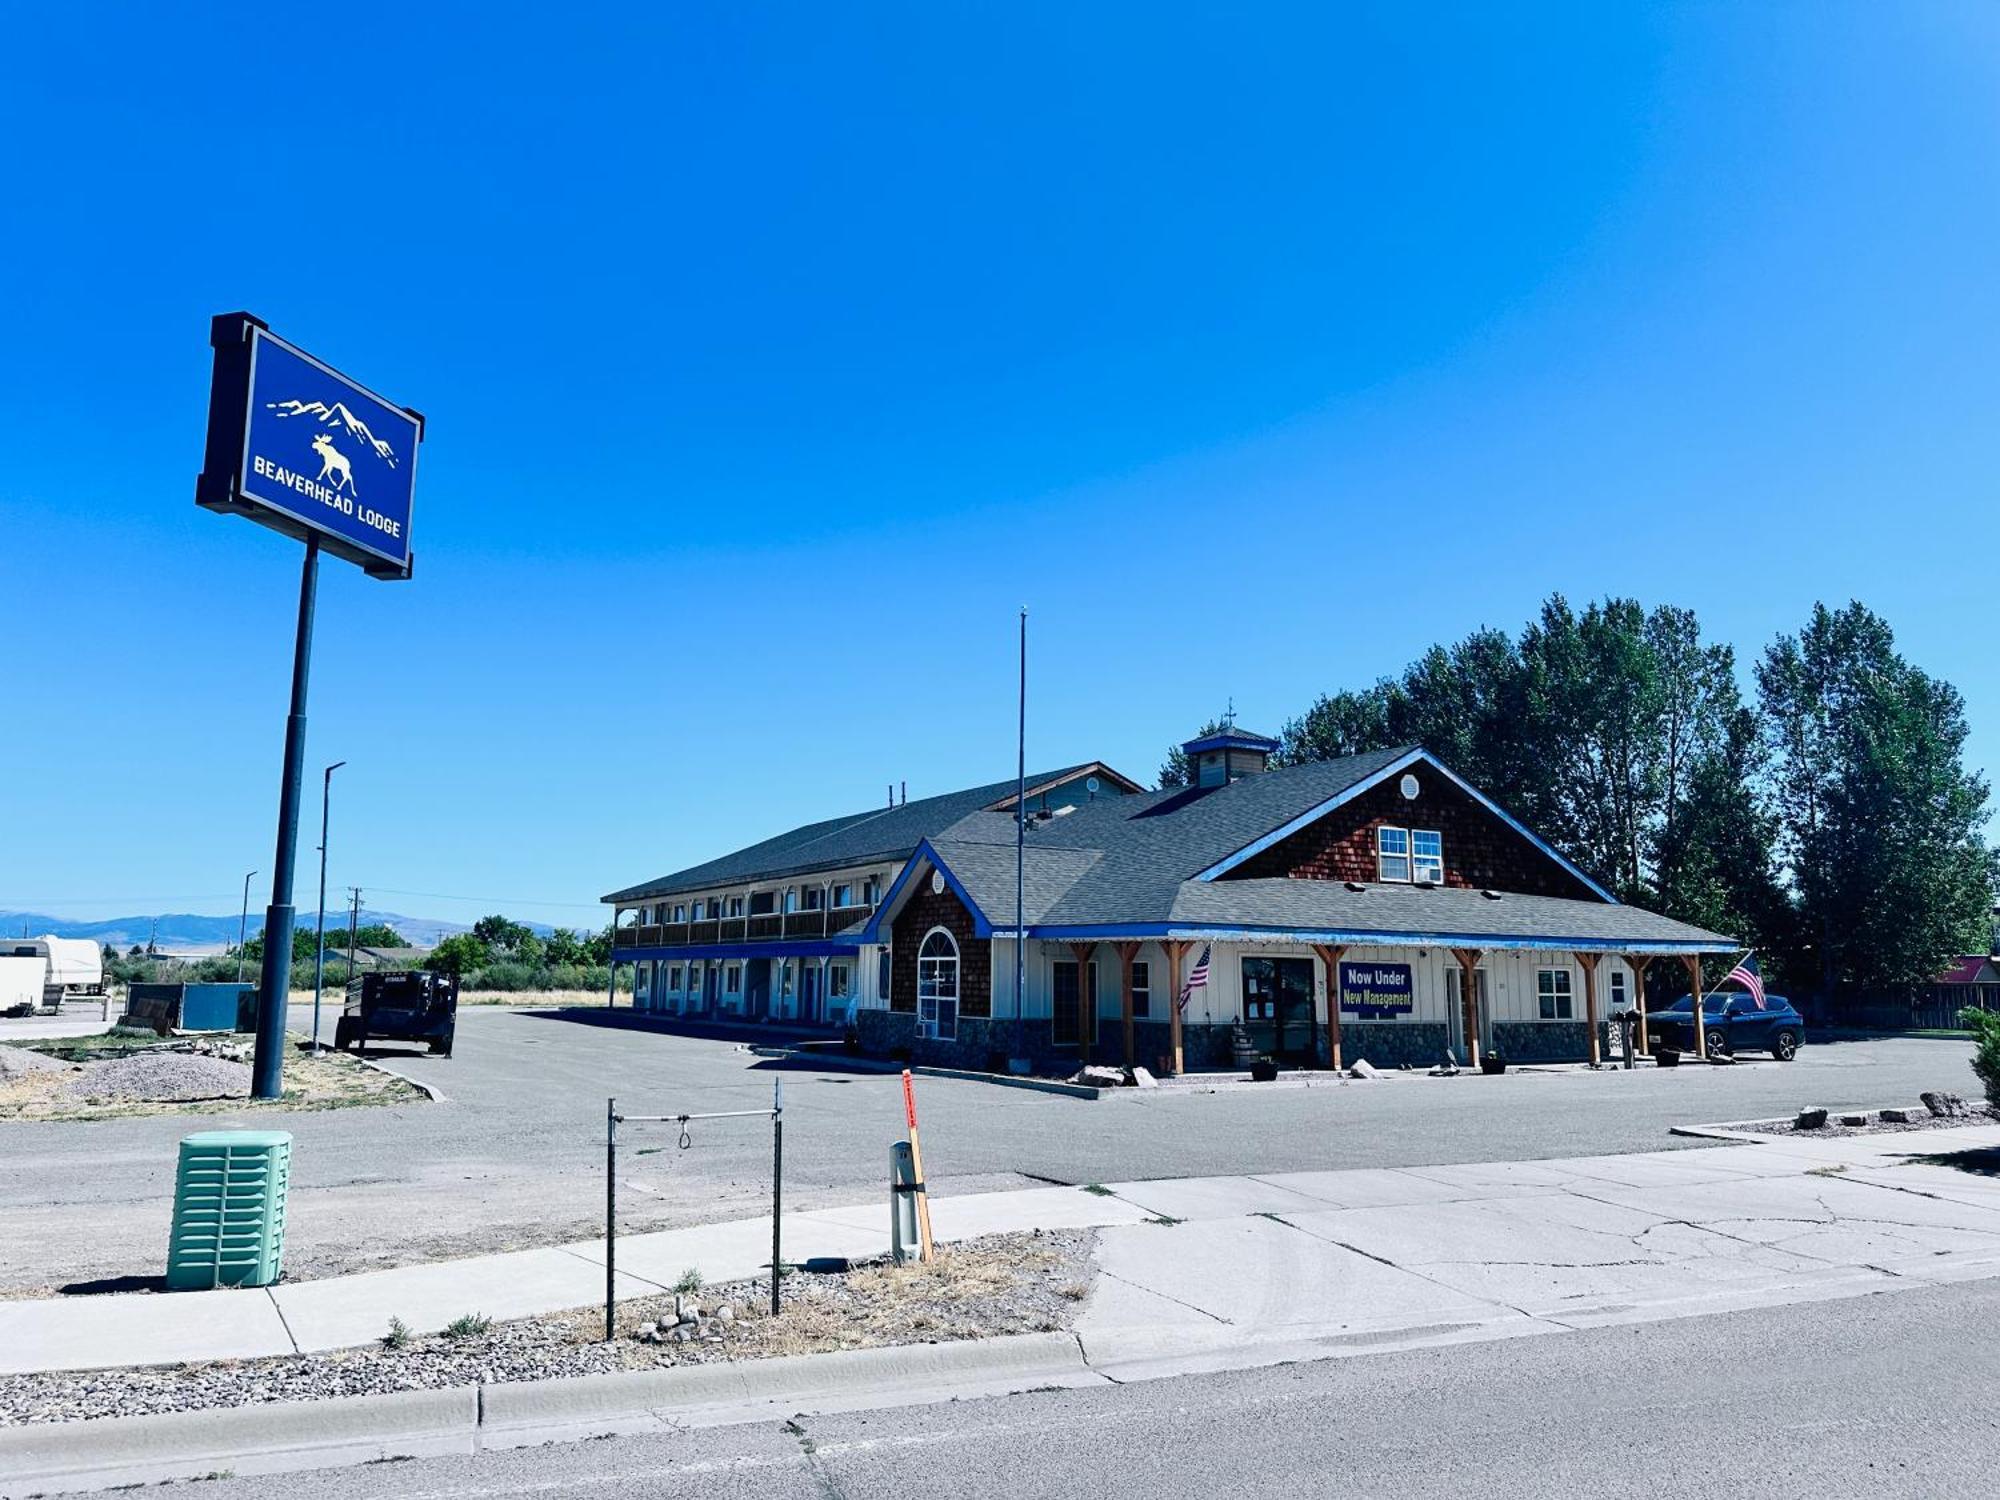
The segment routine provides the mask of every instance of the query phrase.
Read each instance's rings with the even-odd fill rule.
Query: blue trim
[[[1259,751],[1269,754],[1277,752],[1281,747],[1281,741],[1270,737],[1233,729],[1222,731],[1187,742],[1182,747],[1184,754],[1192,756],[1211,750],[1239,748]]]
[[[1195,875],[1195,880],[1212,881],[1406,768],[1421,761],[1437,771],[1533,845],[1607,904],[1620,904],[1613,895],[1473,785],[1466,781],[1420,746],[1374,774],[1359,781]]]
[[[1554,934],[1530,936],[1386,930],[1340,929],[1262,928],[1216,923],[1157,922],[1068,926],[1028,926],[1030,940],[1064,941],[1094,939],[1180,938],[1251,943],[1279,940],[1329,944],[1396,946],[1419,945],[1509,950],[1565,949],[1607,954],[1640,953],[1656,956],[1729,952],[1729,946],[1690,940],[1585,938]],[[1013,929],[1003,929],[993,935],[1011,938]]]
[[[779,940],[686,946],[626,948],[615,950],[615,961],[746,959],[761,957],[777,958],[854,956],[863,942],[859,937],[851,940],[835,939],[799,943]]]
[[[892,912],[909,882],[925,862],[944,876],[948,885],[972,918],[975,938],[991,938],[993,931],[992,924],[961,881],[942,859],[926,837],[921,840],[885,896],[875,916],[860,930],[859,941],[866,943],[881,943],[880,930],[884,920],[893,921]]]

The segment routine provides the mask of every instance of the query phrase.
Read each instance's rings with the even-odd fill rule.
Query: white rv
[[[0,939],[0,957],[38,960],[41,966],[41,990],[36,997],[38,1003],[50,1008],[58,1006],[66,995],[101,995],[103,991],[102,953],[95,941],[46,935],[36,938]]]

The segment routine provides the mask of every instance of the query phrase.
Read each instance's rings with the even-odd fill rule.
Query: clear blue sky
[[[595,896],[806,819],[1011,773],[1015,608],[1034,611],[1030,761],[1102,759],[1149,779],[1165,747],[1233,697],[1242,723],[1272,730],[1322,690],[1365,682],[1484,622],[1516,629],[1550,589],[1684,603],[1749,656],[1821,599],[1863,598],[1892,619],[1906,653],[1965,692],[1982,766],[2000,754],[1993,461],[2000,392],[2000,9],[1801,0],[1791,4],[1227,8],[1156,6],[11,7],[0,57],[0,136],[11,142],[0,266],[0,637],[10,689],[0,744],[0,903],[81,915],[233,908],[244,870],[269,870],[299,546],[196,508],[212,313],[241,308],[429,417],[408,585],[329,563],[323,578],[307,772],[340,757],[332,879],[408,913],[598,921]]]

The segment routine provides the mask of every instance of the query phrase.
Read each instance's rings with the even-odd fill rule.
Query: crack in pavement
[[[1105,1269],[1100,1266],[1098,1270],[1099,1275],[1152,1295],[1160,1297],[1226,1326],[1234,1326],[1232,1321],[1196,1304]]]
[[[1467,1297],[1506,1309],[1531,1320],[1538,1316],[1524,1308],[1488,1293],[1473,1294],[1428,1274],[1412,1265],[1405,1265],[1328,1235],[1318,1233],[1290,1221],[1275,1213],[1268,1213],[1261,1216],[1321,1242],[1419,1279],[1459,1297]]]
[[[821,1494],[829,1500],[845,1500],[844,1492],[828,1470],[817,1450],[817,1443],[796,1417],[783,1423],[780,1429],[797,1439],[806,1466]]]

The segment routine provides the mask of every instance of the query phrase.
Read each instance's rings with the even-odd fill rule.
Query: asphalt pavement
[[[1397,1500],[1558,1500],[1633,1493],[1673,1497],[1940,1497],[1989,1495],[2000,1458],[2000,1423],[1990,1402],[2000,1363],[1990,1332],[2000,1318],[2000,1283],[1979,1283],[1542,1338],[1362,1356],[1249,1371],[526,1449],[283,1476],[282,1493],[306,1500],[468,1500],[561,1496],[789,1500],[1076,1495],[1179,1497],[1395,1496]],[[221,1478],[199,1483],[199,1500],[251,1500],[274,1493],[273,1480]]]
[[[774,1078],[785,1078],[785,1203],[800,1210],[855,1202],[885,1188],[888,1146],[904,1132],[896,1077],[756,1059],[734,1042],[683,1037],[531,1011],[467,1009],[451,1059],[384,1050],[381,1061],[442,1091],[445,1103],[274,1114],[236,1111],[91,1123],[0,1123],[1,1292],[158,1273],[168,1230],[175,1144],[188,1131],[240,1123],[294,1132],[287,1275],[306,1277],[577,1240],[602,1228],[605,1098],[634,1113],[754,1109],[769,1103]],[[1882,1039],[1807,1047],[1796,1063],[1430,1079],[1417,1074],[1308,1088],[1240,1085],[1212,1093],[1170,1088],[1085,1101],[967,1081],[919,1079],[926,1173],[937,1195],[1061,1183],[1580,1156],[1673,1147],[1672,1125],[1789,1114],[1799,1106],[1908,1103],[1927,1087],[1971,1092],[1970,1045],[1952,1040]],[[769,1203],[771,1141],[761,1122],[740,1119],[696,1128],[686,1150],[661,1126],[627,1130],[621,1227],[636,1231],[746,1217]]]

